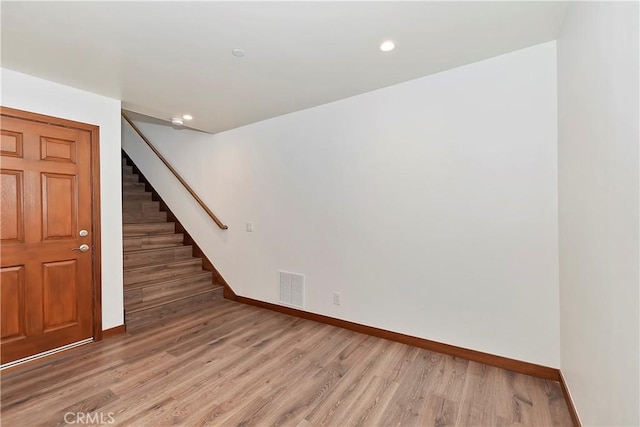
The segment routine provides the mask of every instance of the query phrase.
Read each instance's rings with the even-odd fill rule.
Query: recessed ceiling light
[[[236,57],[241,57],[245,56],[245,54],[244,50],[237,48],[232,50],[232,54]]]
[[[184,114],[182,117],[183,119],[188,121],[193,119],[193,117],[192,116],[188,114]]]
[[[182,126],[183,124],[183,120],[179,118],[173,118],[172,117],[171,122],[174,126]]]
[[[386,40],[380,44],[380,50],[384,52],[388,52],[393,50],[395,47],[395,43],[391,40]]]

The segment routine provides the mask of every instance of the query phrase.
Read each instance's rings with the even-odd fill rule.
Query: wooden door
[[[0,212],[1,231],[0,264],[1,332],[0,351],[2,364],[93,337],[93,321],[92,202],[91,131],[4,115],[7,109],[3,109],[1,124],[1,199]],[[78,250],[82,245],[87,245],[86,251]]]

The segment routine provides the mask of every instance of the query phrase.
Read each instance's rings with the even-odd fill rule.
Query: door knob
[[[81,252],[87,252],[89,249],[89,245],[85,244],[83,244],[78,247],[79,248],[73,248],[72,251],[75,250],[79,250]]]

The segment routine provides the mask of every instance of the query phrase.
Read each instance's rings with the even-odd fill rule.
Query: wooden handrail
[[[202,200],[179,174],[169,163],[165,158],[145,136],[140,130],[124,112],[122,112],[122,116],[129,124],[133,129],[143,140],[162,162],[171,172],[175,177],[185,188],[198,203],[202,208],[217,225],[221,229],[225,230],[229,227],[221,222],[211,210],[206,205]]]

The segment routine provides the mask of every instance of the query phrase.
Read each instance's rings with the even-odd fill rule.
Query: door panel
[[[15,340],[24,337],[26,329],[25,320],[25,289],[24,266],[15,266],[0,269],[0,277],[2,289],[1,302],[2,315],[1,332],[1,340]]]
[[[42,220],[43,240],[65,238],[74,238],[74,230],[77,230],[77,225],[76,206],[78,199],[76,180],[76,175],[67,175],[46,173],[42,173]]]
[[[41,159],[43,160],[64,162],[71,163],[75,163],[76,158],[75,154],[76,142],[72,141],[63,140],[47,137],[43,137],[41,140]]]
[[[18,132],[7,131],[3,129],[1,133],[0,146],[0,154],[3,156],[22,157],[23,150],[22,149],[22,134]]]
[[[2,221],[0,225],[0,233],[2,243],[16,243],[23,242],[24,238],[23,195],[23,185],[22,172],[13,170],[0,170],[0,182],[2,198],[0,201],[0,213]]]
[[[78,323],[77,312],[77,292],[76,288],[77,280],[77,264],[76,260],[52,262],[43,264],[43,294],[44,316],[44,331],[48,331],[72,324]]]
[[[0,250],[2,277],[0,285],[2,336],[0,344],[2,364],[89,338],[93,335],[93,247],[84,253],[74,249],[83,244],[91,245],[93,236],[80,237],[80,229],[92,230],[91,165],[91,136],[89,131],[23,119],[2,116],[2,163],[1,202],[2,244]]]

